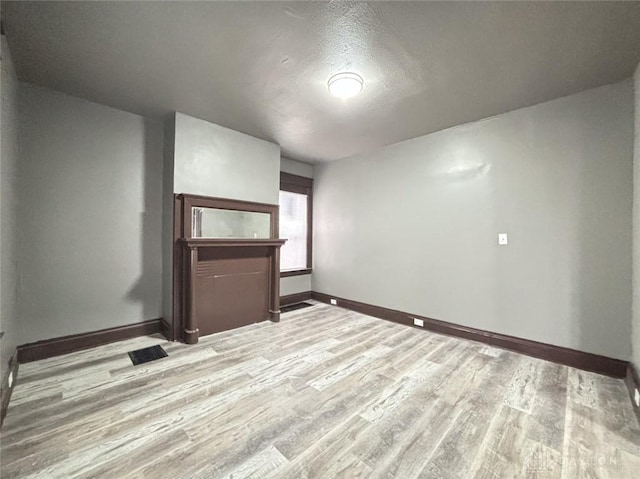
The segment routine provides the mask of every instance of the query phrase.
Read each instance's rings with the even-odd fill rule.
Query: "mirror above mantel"
[[[263,212],[234,210],[196,206],[192,206],[192,229],[191,234],[192,238],[226,238],[249,239],[266,239],[272,237],[271,228],[271,214]]]
[[[175,195],[176,201],[175,217],[180,216],[180,223],[176,222],[176,227],[180,230],[175,232],[176,239],[209,238],[278,239],[278,205],[252,202],[230,199],[184,194]]]

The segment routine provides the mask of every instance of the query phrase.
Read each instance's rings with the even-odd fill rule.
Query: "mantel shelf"
[[[257,247],[261,246],[274,247],[280,247],[288,240],[284,239],[241,239],[235,238],[231,239],[223,238],[182,238],[178,240],[180,242],[186,247],[192,248],[197,247]]]

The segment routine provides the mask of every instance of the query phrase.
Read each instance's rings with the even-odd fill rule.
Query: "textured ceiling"
[[[311,2],[2,2],[3,22],[20,79],[146,116],[161,117],[175,110],[281,144],[285,156],[307,161],[333,160],[388,144],[630,77],[640,59],[640,2],[543,3],[428,2],[327,3]],[[330,75],[345,68],[360,72],[366,81],[362,95],[345,101],[330,97],[325,83]]]

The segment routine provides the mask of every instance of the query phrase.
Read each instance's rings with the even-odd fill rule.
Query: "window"
[[[279,236],[288,240],[281,249],[281,276],[289,276],[311,273],[312,247],[312,187],[313,183],[312,179],[284,173],[281,174],[279,204],[280,208],[279,215]]]

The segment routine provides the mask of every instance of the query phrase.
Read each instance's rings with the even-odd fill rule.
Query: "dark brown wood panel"
[[[275,322],[279,321],[279,250],[285,240],[277,239],[181,239],[179,242],[185,250],[183,254],[184,263],[181,275],[183,291],[184,304],[179,306],[184,320],[184,341],[191,345],[197,343],[200,335],[210,334],[261,321],[267,318]]]
[[[338,300],[338,306],[379,318],[418,328],[476,341],[511,350],[534,357],[617,378],[624,378],[627,373],[628,362],[591,353],[491,332],[412,314],[405,312],[350,300],[317,292],[312,292],[313,299],[329,304],[331,299]],[[424,323],[424,329],[413,325],[413,318],[423,319]]]
[[[17,351],[17,355],[18,363],[25,363],[69,353],[125,339],[135,338],[134,337],[162,333],[162,319],[159,318],[138,323],[112,328],[91,332],[45,340],[18,346]]]
[[[313,187],[313,179],[285,172],[280,172],[280,189],[287,191],[299,191],[293,189],[297,187],[302,194],[310,194],[311,190]]]
[[[256,248],[228,249],[215,248],[200,250],[197,268],[195,289],[198,300],[196,304],[196,316],[201,336],[232,329],[268,319],[269,313],[269,252],[266,248],[258,247]]]

